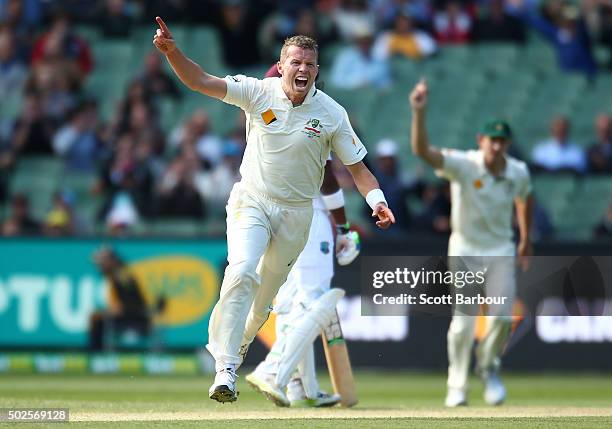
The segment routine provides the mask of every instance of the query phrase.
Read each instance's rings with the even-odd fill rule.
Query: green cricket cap
[[[494,138],[499,138],[512,139],[512,132],[510,127],[508,123],[502,120],[495,119],[485,123],[481,130],[481,134]]]

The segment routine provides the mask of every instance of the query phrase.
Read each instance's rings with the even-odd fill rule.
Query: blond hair
[[[285,39],[284,43],[281,49],[280,58],[281,63],[285,59],[287,55],[287,51],[290,46],[296,46],[302,49],[308,49],[313,51],[318,59],[318,45],[316,41],[312,38],[307,36],[301,35],[297,35]]]

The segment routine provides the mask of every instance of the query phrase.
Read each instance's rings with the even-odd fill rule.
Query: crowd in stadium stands
[[[538,7],[535,1],[519,0],[163,0],[0,0],[0,100],[21,99],[19,112],[12,122],[0,117],[0,203],[8,207],[0,226],[2,235],[75,235],[93,231],[74,209],[74,195],[64,191],[54,193],[46,217],[36,220],[31,213],[28,194],[9,195],[9,181],[18,159],[34,154],[61,158],[66,172],[98,174],[99,179],[90,191],[103,202],[96,217],[113,234],[124,234],[144,219],[169,218],[204,220],[225,203],[234,182],[240,178],[238,169],[246,143],[244,115],[237,116],[235,128],[226,136],[214,135],[207,111],[197,110],[167,134],[162,131],[160,99],[180,100],[184,92],[167,70],[156,51],[147,55],[141,70],[136,71],[110,122],[103,122],[98,100],[85,96],[83,88],[95,70],[96,62],[87,38],[75,30],[75,25],[95,25],[106,39],[129,39],[140,24],[150,24],[153,32],[152,16],[159,15],[171,23],[206,24],[218,29],[224,63],[231,70],[243,72],[276,61],[280,44],[287,36],[298,33],[316,37],[325,56],[327,47],[341,43],[330,62],[329,85],[348,90],[365,86],[384,89],[393,83],[388,59],[398,56],[416,62],[438,54],[447,45],[489,42],[526,43],[528,27],[540,32],[556,51],[560,69],[593,77],[599,68],[612,68],[612,1],[582,0],[578,6],[559,0],[551,0]],[[448,183],[428,183],[399,169],[398,143],[384,138],[371,151],[370,161],[397,216],[396,230],[419,228],[438,234],[448,234],[450,227],[450,200]],[[556,117],[550,125],[550,139],[534,143],[532,153],[523,157],[539,172],[569,171],[580,174],[612,174],[612,129],[610,116],[603,113],[596,118],[592,144],[586,149],[574,142],[568,117]],[[537,206],[535,226],[538,237],[549,237],[554,229],[545,211]],[[612,204],[595,230],[597,236],[612,236]],[[595,42],[608,48],[610,63],[595,64],[591,43]],[[354,188],[346,170],[334,163],[341,185]]]

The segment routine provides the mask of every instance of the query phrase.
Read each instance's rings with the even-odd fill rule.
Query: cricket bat
[[[342,331],[338,315],[337,310],[329,325],[323,330],[322,335],[324,350],[327,363],[334,391],[341,396],[341,406],[348,407],[354,406],[358,402],[356,389],[347,347]]]

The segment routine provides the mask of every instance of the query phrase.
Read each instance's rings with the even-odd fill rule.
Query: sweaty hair
[[[286,58],[288,48],[291,46],[296,46],[303,49],[308,49],[313,51],[318,59],[318,45],[316,41],[312,38],[307,36],[301,35],[297,35],[286,39],[285,40],[281,50],[280,58],[281,62]]]

